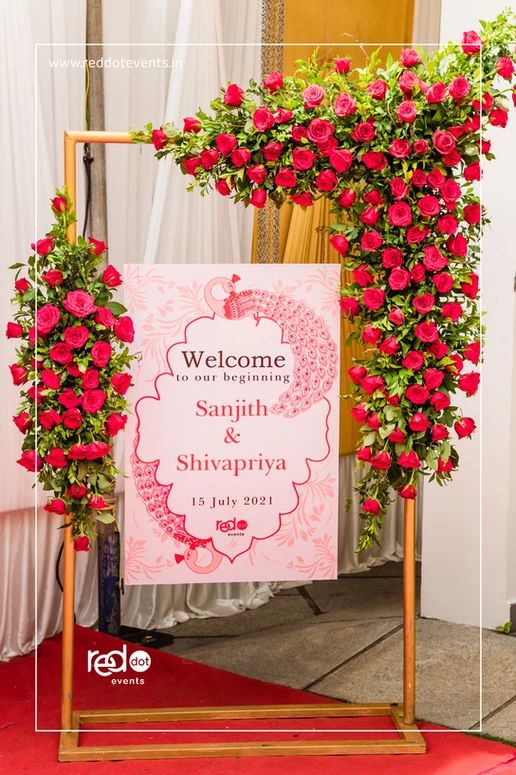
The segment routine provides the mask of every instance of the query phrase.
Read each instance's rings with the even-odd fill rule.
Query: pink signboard
[[[125,579],[128,584],[284,580],[335,578],[337,571],[339,357],[339,265],[133,265],[125,265],[126,303],[136,325],[135,351],[141,351],[130,396],[134,408],[126,438]]]

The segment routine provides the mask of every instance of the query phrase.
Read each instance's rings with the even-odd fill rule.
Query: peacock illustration
[[[207,304],[215,314],[227,319],[236,321],[246,317],[254,317],[257,325],[261,318],[267,318],[278,324],[282,331],[283,341],[289,344],[294,356],[294,367],[291,384],[271,408],[272,413],[293,417],[307,410],[321,399],[331,387],[337,375],[337,348],[323,319],[312,311],[308,305],[283,294],[261,289],[236,290],[236,283],[241,279],[234,273],[231,278],[215,277],[206,284],[204,294]],[[219,299],[214,294],[214,288],[221,286],[226,298]]]

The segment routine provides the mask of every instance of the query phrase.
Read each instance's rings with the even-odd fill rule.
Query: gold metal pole
[[[404,593],[404,687],[403,720],[405,724],[410,725],[415,723],[415,710],[416,650],[415,646],[416,592],[415,561],[415,499],[406,499],[404,503],[404,561],[403,565]]]
[[[74,653],[74,608],[75,574],[75,555],[71,525],[64,530],[64,574],[63,595],[62,658],[62,671],[61,676],[62,680],[61,703],[61,729],[66,730],[72,730],[73,698],[73,675]]]

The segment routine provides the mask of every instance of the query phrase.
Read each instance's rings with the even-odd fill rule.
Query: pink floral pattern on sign
[[[333,265],[312,266],[239,266],[240,278],[231,267],[201,265],[150,267],[133,265],[127,301],[135,320],[142,358],[135,380],[135,415],[130,424],[131,449],[128,468],[133,472],[126,493],[126,549],[130,562],[127,583],[259,580],[298,578],[330,578],[336,575],[338,428],[338,352],[339,322],[327,300],[340,286],[340,267]],[[163,534],[173,541],[163,545]]]

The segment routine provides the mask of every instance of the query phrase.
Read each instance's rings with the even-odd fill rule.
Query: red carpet
[[[186,775],[209,773],[216,775],[264,775],[270,772],[291,775],[376,775],[516,775],[516,751],[511,747],[455,733],[432,733],[426,735],[430,753],[418,756],[250,758],[240,759],[114,762],[57,764],[56,757],[58,735],[54,732],[34,733],[34,654],[0,665],[0,773],[51,775],[71,773],[75,775],[154,774],[180,773]],[[322,699],[310,694],[245,678],[151,650],[152,664],[146,673],[127,673],[145,679],[145,685],[112,685],[109,677],[103,678],[86,672],[87,649],[98,649],[103,653],[122,645],[121,641],[77,626],[76,637],[76,671],[75,708],[178,706],[227,704],[316,703]],[[39,650],[39,698],[38,725],[41,730],[59,728],[59,689],[60,637],[46,640]],[[230,722],[232,729],[283,727],[293,729],[311,728],[385,729],[388,721],[383,719],[331,719],[265,722]],[[126,733],[87,733],[87,742],[102,744],[126,743],[135,739],[142,743],[159,741],[221,740],[214,731],[202,734]],[[236,732],[230,739],[271,739],[271,732],[254,733]],[[313,739],[314,735],[292,732],[280,734],[283,739]],[[202,722],[205,728],[216,729],[218,724]],[[367,733],[355,733],[352,737],[366,737]],[[128,645],[129,655],[137,647]],[[437,729],[428,723],[423,729]],[[220,729],[229,723],[218,722]]]

